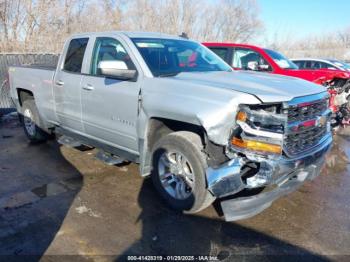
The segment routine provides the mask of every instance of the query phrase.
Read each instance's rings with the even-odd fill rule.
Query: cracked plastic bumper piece
[[[237,220],[250,217],[259,213],[271,205],[273,201],[280,197],[296,190],[306,180],[310,180],[319,175],[323,164],[325,155],[330,148],[332,140],[331,134],[314,152],[307,155],[292,159],[288,158],[282,158],[279,160],[268,160],[264,163],[270,168],[271,172],[270,177],[273,179],[269,185],[275,185],[274,189],[268,192],[263,192],[253,196],[236,198],[222,201],[221,205],[227,221]],[[232,195],[244,189],[249,187],[241,178],[240,171],[245,162],[240,158],[231,160],[218,168],[208,168],[207,172],[208,188],[212,194],[219,198]]]
[[[274,190],[249,197],[244,197],[230,200],[222,201],[221,205],[226,221],[233,221],[237,220],[244,219],[254,216],[267,208],[271,205],[273,201],[298,189],[302,185],[304,181],[307,177],[307,172],[302,171],[297,174],[293,175],[290,179],[275,189]]]

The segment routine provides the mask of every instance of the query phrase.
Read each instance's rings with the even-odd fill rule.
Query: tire
[[[47,141],[49,134],[47,133],[41,128],[38,126],[41,126],[41,121],[37,108],[33,99],[28,99],[23,102],[22,107],[22,112],[20,116],[21,121],[24,129],[24,131],[27,137],[30,141],[32,143],[39,143]]]
[[[205,173],[207,166],[206,157],[202,151],[203,147],[200,137],[194,133],[186,131],[179,131],[163,136],[154,146],[152,152],[152,163],[153,167],[151,176],[155,188],[164,201],[173,209],[187,213],[196,213],[212,204],[215,198],[207,189]],[[179,166],[177,165],[179,162],[185,163]],[[183,190],[175,190],[181,188]]]

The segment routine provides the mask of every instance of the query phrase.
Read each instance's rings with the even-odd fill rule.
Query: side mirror
[[[254,61],[250,61],[249,63],[248,61],[247,68],[250,70],[256,71],[260,69],[259,68],[258,62]]]
[[[137,71],[135,70],[129,70],[127,67],[126,63],[122,61],[101,61],[98,65],[98,67],[101,71],[102,74],[108,77],[124,80],[133,80],[135,79],[137,75]]]

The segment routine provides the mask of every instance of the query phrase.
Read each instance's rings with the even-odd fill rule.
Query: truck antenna
[[[188,33],[182,32],[180,36],[179,34],[179,37],[187,39],[189,39],[188,35],[186,34]]]

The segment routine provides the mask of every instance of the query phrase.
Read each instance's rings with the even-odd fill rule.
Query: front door
[[[82,89],[81,93],[82,101],[82,118],[84,127],[86,134],[104,142],[106,142],[122,149],[128,149],[136,152],[138,148],[136,128],[136,124],[138,112],[138,105],[140,86],[139,81],[129,81],[121,80],[104,76],[99,68],[100,61],[118,61],[125,65],[128,69],[135,69],[135,66],[123,45],[117,39],[108,37],[97,37],[95,42],[91,60],[90,73],[83,76],[81,83]]]
[[[56,112],[57,118],[61,126],[75,131],[81,132],[83,131],[81,107],[80,94],[81,96],[81,83],[82,77],[81,72],[84,56],[89,38],[77,38],[70,41],[63,63],[63,70],[57,70],[54,81],[54,93]]]

